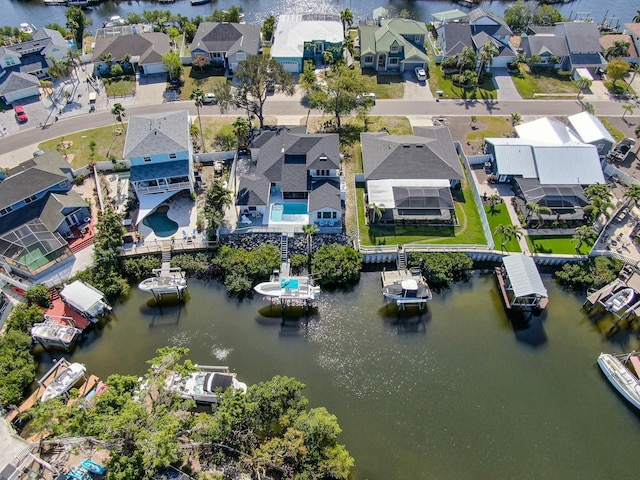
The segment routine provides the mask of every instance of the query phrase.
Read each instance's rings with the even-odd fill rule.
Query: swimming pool
[[[143,224],[151,228],[157,237],[169,237],[177,232],[178,228],[178,224],[166,216],[169,209],[169,206],[160,206],[152,213],[143,219]]]
[[[308,214],[307,205],[303,203],[286,204],[278,203],[274,203],[271,208],[270,219],[271,222],[282,223],[308,223]]]

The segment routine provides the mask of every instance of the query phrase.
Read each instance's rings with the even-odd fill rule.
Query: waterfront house
[[[146,25],[127,25],[101,29],[96,39],[93,54],[93,59],[95,72],[100,75],[108,74],[111,67],[114,63],[120,64],[125,72],[134,71],[144,74],[151,74],[167,72],[161,58],[170,51],[170,39],[166,33],[149,31]]]
[[[376,204],[383,215],[377,220],[383,223],[456,224],[455,205],[451,189],[460,188],[460,182],[464,175],[450,132],[447,127],[415,127],[413,135],[390,135],[385,132],[361,133],[362,157],[369,206]]]
[[[493,58],[492,67],[503,68],[516,59],[516,53],[509,41],[512,31],[503,19],[496,15],[481,8],[476,8],[468,13],[468,17],[459,22],[447,22],[437,28],[435,34],[437,46],[442,53],[442,60],[453,57],[462,52],[463,47],[471,46],[477,54],[487,43],[492,43],[499,53]]]
[[[251,157],[240,160],[238,165],[237,194],[235,201],[239,222],[238,228],[266,228],[283,231],[299,229],[305,224],[315,224],[324,232],[341,232],[344,207],[344,190],[341,185],[339,139],[337,134],[307,134],[304,127],[277,127],[262,130],[252,140],[249,146]]]
[[[640,23],[624,23],[625,28],[625,32],[629,34],[635,50],[637,54],[636,57],[640,54]],[[639,63],[637,57],[634,63]]]
[[[539,27],[533,32],[540,32],[522,36],[520,46],[524,55],[528,59],[533,57],[537,59],[532,65],[537,66],[553,66],[553,68],[559,69],[568,63],[569,51],[565,37],[561,35],[555,35],[555,27]]]
[[[32,96],[38,96],[40,92],[40,80],[48,77],[48,71],[51,60],[47,57],[52,57],[58,60],[63,59],[68,53],[70,48],[66,41],[57,30],[44,28],[37,31],[31,40],[19,43],[0,46],[0,97],[7,104]]]
[[[427,69],[429,60],[425,48],[425,41],[428,31],[424,23],[402,18],[382,19],[380,26],[370,25],[360,25],[358,29],[361,55],[361,68],[372,68],[380,73],[396,73],[413,70],[418,67]]]
[[[192,152],[192,146],[189,131],[190,123],[187,110],[130,116],[126,136],[123,157],[131,161],[130,182],[138,198],[140,206],[137,222],[139,222],[165,200],[182,190],[194,191],[194,176]]]
[[[90,218],[90,210],[85,200],[78,194],[71,190],[72,173],[69,163],[54,150],[22,163],[8,172],[8,176],[0,182],[0,262],[7,271],[13,271],[29,278],[38,278],[55,266],[73,256],[65,238],[73,236],[72,228],[87,224]]]
[[[303,69],[303,63],[305,59],[316,61],[322,60],[324,52],[331,52],[334,58],[341,58],[343,53],[344,31],[339,15],[325,14],[290,14],[278,16],[271,52],[271,56],[282,65],[285,70],[294,73],[301,73]]]
[[[197,65],[201,59],[204,65],[216,66],[232,73],[240,61],[246,60],[248,56],[260,54],[260,47],[261,27],[257,25],[220,22],[202,22],[199,26],[190,47],[192,62]]]
[[[610,48],[615,46],[617,42],[622,42],[623,45],[628,44],[626,51],[626,54],[617,57],[632,64],[639,64],[640,60],[633,34],[625,33],[627,34],[609,34],[600,36],[599,40],[602,50],[602,54],[606,57],[607,52]],[[638,28],[638,32],[640,33],[640,28]],[[632,25],[638,25],[637,23]],[[614,57],[609,58],[613,59]]]

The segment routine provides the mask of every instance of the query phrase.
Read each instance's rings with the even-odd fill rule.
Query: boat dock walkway
[[[636,268],[629,265],[625,265],[615,280],[596,291],[589,294],[586,299],[585,304],[589,303],[592,305],[600,304],[606,308],[606,301],[616,292],[626,288],[630,288],[634,290],[635,294],[634,302],[630,305],[620,314],[614,314],[620,318],[626,316],[632,313],[636,316],[640,318],[640,272]]]

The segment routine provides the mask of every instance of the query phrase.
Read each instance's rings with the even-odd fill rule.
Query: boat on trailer
[[[634,290],[631,288],[625,288],[615,293],[609,298],[605,301],[605,308],[610,311],[614,313],[618,312],[623,308],[631,303],[634,297]]]
[[[78,363],[72,363],[46,387],[40,401],[45,401],[57,398],[64,394],[74,386],[84,375],[86,371],[86,367],[82,364]]]
[[[236,374],[229,371],[229,367],[225,366],[214,366],[196,365],[197,371],[185,376],[175,373],[168,376],[166,382],[166,388],[171,391],[177,394],[184,399],[191,399],[197,402],[204,403],[217,403],[220,393],[230,389],[241,392],[244,395],[247,391],[247,385],[237,380]]]
[[[633,353],[618,355],[601,353],[597,361],[599,366],[607,378],[620,394],[636,408],[640,410],[640,381],[637,374],[640,370],[640,353]],[[629,362],[635,371],[635,375],[628,367]]]

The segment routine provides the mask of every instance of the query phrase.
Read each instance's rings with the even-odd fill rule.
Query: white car
[[[359,100],[366,99],[371,99],[371,100],[374,106],[376,103],[376,94],[371,92],[372,93],[364,93],[359,95],[358,94],[356,98]]]
[[[215,94],[213,93],[207,93],[204,95],[203,102],[206,104],[215,103],[216,99]]]
[[[425,69],[421,67],[416,67],[415,70],[415,75],[418,81],[426,81],[427,77]]]

